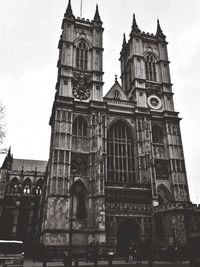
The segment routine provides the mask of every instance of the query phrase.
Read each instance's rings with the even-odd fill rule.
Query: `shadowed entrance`
[[[121,255],[127,255],[129,247],[132,246],[132,247],[138,244],[139,238],[139,227],[137,223],[133,220],[125,220],[118,226],[117,235],[117,246],[118,254]]]

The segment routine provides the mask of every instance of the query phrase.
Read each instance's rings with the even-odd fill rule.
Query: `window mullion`
[[[119,154],[119,139],[120,141],[119,136],[119,126],[117,125],[116,129],[117,127],[117,144],[116,145],[117,151],[116,155],[117,153],[117,182],[119,179],[118,180],[120,173],[120,169]]]
[[[120,154],[121,159],[120,157],[122,167],[121,172],[120,182],[121,182],[124,176],[124,150],[123,152],[124,146],[123,148],[124,140],[124,134],[123,133],[124,127],[121,127],[121,141],[122,139],[121,146],[121,150],[120,148],[121,156]]]
[[[125,127],[125,135],[126,149],[126,171],[127,169],[126,180],[129,176],[129,172],[128,163],[129,158],[128,160],[128,145],[127,134],[127,130]]]
[[[113,163],[114,175],[116,170],[115,161],[116,154],[115,147],[115,141],[116,143],[115,134],[115,126],[114,124],[113,131]],[[115,175],[114,178],[115,180]]]

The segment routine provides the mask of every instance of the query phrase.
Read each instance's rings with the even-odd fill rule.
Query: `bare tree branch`
[[[4,119],[4,114],[5,108],[1,102],[0,103],[0,144],[3,144],[3,141],[5,137],[5,127],[3,119]],[[0,153],[2,153],[1,151],[0,149]],[[5,151],[4,148],[3,151]]]
[[[2,148],[4,149],[0,149],[0,154],[7,154],[8,153],[8,149]]]

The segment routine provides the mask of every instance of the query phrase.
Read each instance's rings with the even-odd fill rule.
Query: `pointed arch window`
[[[30,178],[27,178],[23,183],[23,194],[26,195],[30,195],[31,193],[31,186],[32,184]]]
[[[73,122],[73,130],[72,128],[73,136],[74,136],[78,138],[87,138],[87,122],[81,117],[76,118]]]
[[[42,179],[39,179],[36,184],[35,190],[35,194],[37,195],[41,195],[42,193],[42,189],[43,183]]]
[[[112,125],[108,130],[107,145],[107,163],[108,167],[107,174],[107,181],[108,183],[112,182],[117,183],[135,183],[135,167],[134,148],[134,144],[129,127],[121,120]]]
[[[114,99],[119,100],[121,99],[121,96],[119,91],[117,90],[115,90],[114,93]]]
[[[10,183],[10,193],[13,194],[17,194],[19,190],[19,182],[17,178],[16,177],[12,179]]]
[[[76,68],[83,70],[87,70],[88,68],[88,47],[84,40],[81,40],[78,44],[76,50]]]
[[[155,59],[152,55],[148,55],[146,58],[145,63],[146,75],[146,79],[150,81],[157,81],[156,68],[156,63]]]

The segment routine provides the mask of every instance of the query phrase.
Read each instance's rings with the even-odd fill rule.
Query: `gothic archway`
[[[19,182],[17,178],[15,176],[10,182],[10,192],[11,194],[15,194],[18,193],[19,186]]]
[[[31,193],[31,189],[32,183],[30,178],[26,178],[23,182],[23,194],[26,195],[30,195]]]
[[[126,220],[119,224],[117,231],[117,250],[119,255],[126,255],[130,246],[136,246],[138,243],[140,239],[140,232],[139,225],[133,220]]]
[[[41,178],[36,182],[35,187],[35,194],[37,195],[41,195],[42,194],[43,180]]]

